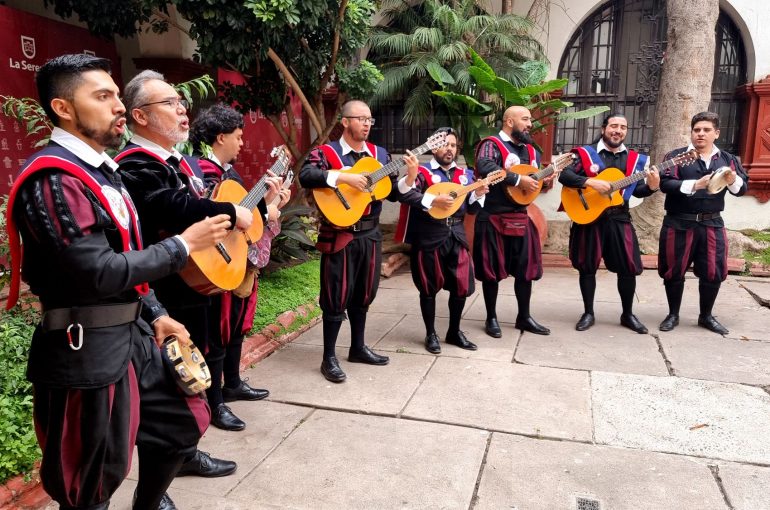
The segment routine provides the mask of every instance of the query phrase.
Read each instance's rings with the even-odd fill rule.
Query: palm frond
[[[439,61],[448,63],[467,60],[468,46],[464,41],[453,41],[448,44],[442,45],[436,52],[436,57]]]
[[[383,71],[383,79],[379,84],[374,95],[374,101],[378,101],[396,98],[405,90],[410,87],[413,80],[408,66],[396,66]]]
[[[422,50],[434,51],[441,46],[443,39],[442,33],[438,28],[430,27],[420,27],[415,30],[412,36],[413,43]]]
[[[428,81],[421,81],[412,91],[407,98],[404,104],[404,111],[403,120],[405,124],[416,126],[421,124],[430,118],[433,106],[432,101],[432,88]]]

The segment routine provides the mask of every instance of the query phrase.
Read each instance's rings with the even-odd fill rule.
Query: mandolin
[[[337,188],[313,188],[313,194],[316,204],[321,212],[329,222],[340,227],[348,227],[357,222],[363,215],[366,208],[371,202],[384,199],[390,194],[392,187],[391,181],[387,177],[392,173],[400,171],[405,165],[402,159],[392,161],[384,166],[379,161],[371,157],[364,157],[356,162],[354,166],[340,171],[344,173],[362,174],[366,176],[368,182],[367,191],[363,192],[343,183],[339,184]],[[428,138],[426,142],[410,152],[416,156],[441,147],[446,144],[446,132],[436,132]]]
[[[219,183],[212,193],[211,200],[219,202],[230,202],[250,209],[253,214],[252,226],[244,232],[233,228],[222,242],[213,247],[191,253],[187,264],[179,274],[189,286],[201,294],[210,295],[235,289],[243,281],[247,266],[247,257],[248,245],[260,239],[264,228],[262,215],[256,207],[267,191],[266,174],[248,191],[234,180],[225,180]],[[277,176],[281,176],[288,171],[290,159],[288,151],[282,146],[273,149],[270,156],[278,158],[269,170]]]
[[[490,173],[485,178],[464,186],[460,184],[452,182],[442,182],[431,185],[425,192],[433,195],[448,194],[455,200],[449,208],[445,208],[434,206],[427,211],[434,219],[444,219],[454,214],[463,204],[465,200],[456,200],[477,189],[486,185],[493,185],[498,183],[505,179],[507,173],[501,169]]]
[[[609,193],[600,193],[592,188],[578,188],[562,187],[561,200],[565,211],[575,223],[586,224],[593,222],[609,207],[622,205],[624,201],[621,190],[632,184],[645,178],[646,172],[636,172],[627,177],[622,170],[615,168],[607,168],[593,178],[611,182],[611,188]],[[688,163],[698,158],[697,152],[693,149],[651,168],[662,170]]]
[[[509,198],[515,202],[522,205],[527,205],[534,201],[540,193],[542,189],[544,179],[554,174],[558,174],[572,162],[576,156],[574,153],[567,153],[555,157],[551,164],[539,171],[534,171],[534,166],[527,164],[521,164],[510,167],[507,171],[520,175],[525,175],[530,177],[537,181],[538,185],[536,190],[530,192],[522,189],[516,186],[507,186],[505,189]]]

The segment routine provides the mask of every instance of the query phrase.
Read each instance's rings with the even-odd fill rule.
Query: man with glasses
[[[324,348],[321,369],[323,376],[331,382],[340,383],[346,379],[346,375],[341,368],[335,354],[336,341],[342,322],[346,317],[350,320],[351,340],[348,361],[376,365],[386,365],[390,358],[375,353],[365,345],[365,328],[367,309],[376,296],[380,277],[382,235],[378,227],[382,205],[381,201],[374,201],[366,209],[361,219],[351,227],[339,228],[322,219],[317,246],[321,254],[321,281],[320,304],[322,315]],[[363,192],[369,184],[365,175],[339,171],[353,166],[362,157],[373,157],[384,165],[391,161],[387,150],[366,141],[374,121],[368,105],[361,101],[349,101],[343,105],[341,119],[343,131],[340,139],[318,147],[311,152],[299,174],[300,183],[305,188],[335,188],[342,182]],[[399,194],[396,183],[397,175],[391,175],[392,190],[387,199],[395,202]],[[417,158],[411,155],[404,158],[408,166],[417,168]]]
[[[252,221],[252,212],[244,207],[203,198],[204,188],[202,179],[173,146],[188,139],[189,124],[185,104],[172,86],[165,81],[163,75],[153,71],[142,71],[125,86],[124,95],[128,124],[134,133],[130,142],[115,159],[120,164],[120,173],[135,204],[141,222],[142,234],[148,242],[155,242],[181,231],[195,221],[219,214],[227,214],[236,228],[247,229]],[[205,354],[213,378],[215,373],[222,374],[223,356],[210,356],[210,348],[216,349],[215,341],[209,345],[210,332],[219,326],[219,316],[210,312],[210,299],[191,289],[177,273],[157,281],[153,287],[173,318],[186,326],[194,343]],[[194,456],[186,460],[178,475],[195,475],[209,477],[224,476],[236,471],[236,462],[213,459],[206,452],[196,451]]]
[[[457,133],[450,127],[437,130],[446,134],[446,145],[433,151],[433,158],[428,164],[412,169],[402,178],[403,184],[412,189],[401,197],[402,207],[396,237],[398,241],[410,243],[412,248],[410,256],[412,279],[420,294],[420,307],[426,330],[425,347],[428,352],[437,354],[442,351],[435,328],[436,295],[442,289],[449,291],[449,324],[445,338],[446,343],[468,350],[476,350],[477,346],[466,338],[460,327],[461,316],[468,296],[472,295],[475,289],[473,265],[463,223],[467,207],[465,203],[452,215],[444,219],[434,219],[427,211],[432,208],[451,208],[457,199],[448,194],[435,195],[426,192],[431,185],[443,182],[451,182],[463,186],[471,184],[474,180],[472,169],[465,169],[456,165],[455,160],[458,150]],[[467,201],[467,205],[483,204],[484,196],[489,190],[486,185],[458,200]]]

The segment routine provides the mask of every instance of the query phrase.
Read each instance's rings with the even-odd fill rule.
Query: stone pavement
[[[268,401],[234,403],[231,408],[249,424],[244,432],[225,432],[211,427],[200,446],[218,457],[238,460],[239,468],[233,476],[212,480],[178,478],[169,490],[179,509],[388,509],[392,508],[617,510],[622,509],[770,509],[770,310],[758,303],[770,299],[770,281],[732,276],[722,287],[715,314],[731,331],[725,338],[697,327],[697,280],[688,277],[679,328],[667,334],[656,330],[667,311],[663,285],[654,270],[639,277],[635,311],[651,332],[641,336],[619,326],[620,305],[613,274],[598,274],[596,326],[584,333],[573,328],[582,310],[576,274],[572,269],[548,269],[533,291],[532,315],[553,330],[548,338],[513,330],[516,308],[511,279],[502,283],[497,312],[505,334],[494,340],[483,333],[484,308],[480,290],[467,301],[463,328],[480,349],[472,353],[443,343],[441,355],[430,355],[422,346],[424,334],[416,291],[407,272],[383,281],[368,320],[368,343],[392,359],[386,368],[347,363],[348,329],[344,324],[337,353],[349,380],[337,386],[320,375],[321,329],[319,324],[247,372],[251,384],[272,390]],[[136,479],[134,472],[113,499],[113,508],[127,509]],[[438,298],[437,330],[442,334],[447,325],[446,292]]]

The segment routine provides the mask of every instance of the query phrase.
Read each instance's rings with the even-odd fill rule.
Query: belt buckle
[[[704,220],[703,215],[704,217],[704,213],[696,213],[695,221],[698,222],[700,222]]]
[[[446,224],[449,228],[450,227],[453,225],[453,218],[450,216],[446,218]]]
[[[354,232],[358,232],[361,231],[361,222],[359,219],[359,221],[355,223],[351,226],[351,230]]]

